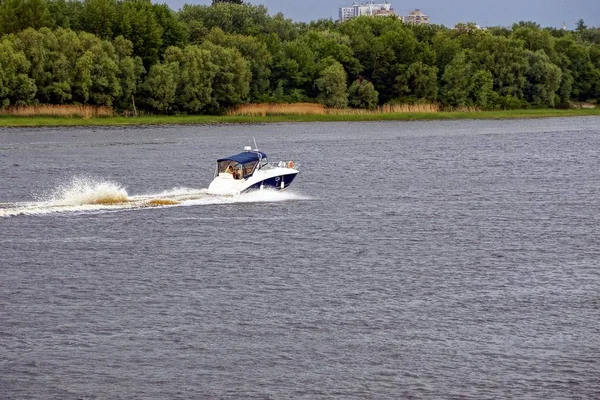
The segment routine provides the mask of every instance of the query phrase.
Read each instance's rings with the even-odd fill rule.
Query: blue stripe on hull
[[[273,177],[257,183],[246,189],[243,192],[260,189],[261,185],[265,188],[270,189],[282,190],[286,188],[292,183],[297,174],[289,174],[287,175]],[[283,189],[281,187],[281,179],[283,179],[284,185]]]

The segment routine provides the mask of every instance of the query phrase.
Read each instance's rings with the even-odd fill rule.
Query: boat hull
[[[292,168],[273,168],[268,170],[260,170],[256,172],[250,177],[246,179],[233,179],[233,175],[226,173],[220,173],[211,183],[208,189],[208,193],[220,195],[235,195],[255,190],[267,189],[276,190],[286,190],[299,172]]]
[[[288,174],[281,176],[272,177],[256,183],[244,190],[243,192],[247,192],[253,190],[267,189],[284,190],[292,183],[297,174]]]

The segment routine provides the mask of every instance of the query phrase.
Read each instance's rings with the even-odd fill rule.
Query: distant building
[[[339,9],[339,17],[340,23],[350,19],[360,16],[396,16],[396,14],[388,1],[381,3],[368,2],[366,3],[355,3],[350,7],[343,7]]]
[[[409,14],[403,18],[403,22],[407,24],[429,24],[429,16],[426,15],[418,9],[414,9],[416,10],[409,12]]]

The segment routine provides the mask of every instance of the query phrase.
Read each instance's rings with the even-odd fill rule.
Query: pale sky
[[[473,22],[483,27],[488,26],[511,26],[514,22],[525,21],[535,21],[543,27],[562,27],[564,22],[569,29],[574,29],[578,19],[583,18],[587,26],[600,27],[600,0],[505,0],[501,1],[481,0],[389,0],[397,14],[404,15],[417,8],[429,15],[432,23],[441,24],[451,27],[460,22]],[[271,15],[281,11],[287,18],[297,21],[308,21],[324,18],[338,19],[338,11],[340,7],[352,5],[353,0],[245,0],[253,5],[265,5]],[[209,5],[212,0],[152,0],[156,3],[167,3],[173,10],[178,11],[184,4]]]

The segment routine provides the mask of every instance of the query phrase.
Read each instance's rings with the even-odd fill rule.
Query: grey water
[[[0,201],[3,207],[47,201],[48,194],[76,177],[121,185],[129,196],[159,193],[180,188],[204,189],[213,177],[215,159],[238,152],[255,138],[259,147],[274,160],[295,160],[301,172],[284,197],[251,201],[200,202],[170,207],[81,209],[0,217],[0,399],[235,399],[239,398],[440,399],[600,399],[600,118],[582,118],[493,121],[333,123],[112,128],[25,128],[0,130]]]

